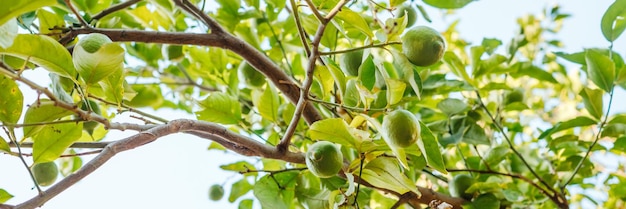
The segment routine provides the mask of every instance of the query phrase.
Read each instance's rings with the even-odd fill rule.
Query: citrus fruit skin
[[[38,185],[43,186],[47,186],[52,185],[55,181],[58,175],[58,169],[57,165],[53,162],[47,162],[43,163],[39,163],[34,165],[31,169],[31,170]]]
[[[103,34],[97,33],[92,33],[87,35],[80,39],[77,45],[81,46],[85,51],[89,53],[93,53],[99,50],[102,46],[103,45],[107,43],[112,43],[112,40],[107,36]]]
[[[402,37],[402,44],[403,52],[407,58],[412,64],[423,67],[432,65],[438,62],[442,57],[446,48],[443,36],[437,31],[432,28],[425,26],[417,26],[408,30]]]
[[[339,148],[334,144],[330,142],[324,141],[318,141],[310,146],[306,154],[306,164],[309,170],[316,176],[323,178],[328,178],[336,175],[341,169],[343,165],[343,157],[341,152]]]
[[[246,62],[242,62],[238,68],[239,72],[239,76],[240,80],[244,81],[247,85],[255,87],[261,87],[266,82],[265,80],[265,76],[249,64]]]
[[[406,15],[407,23],[407,27],[411,26],[416,22],[417,18],[417,11],[410,5],[403,5],[397,9],[396,17],[401,17]]]
[[[344,54],[341,58],[340,62],[340,66],[344,73],[351,76],[358,76],[358,71],[361,64],[362,64],[363,50],[358,50],[356,51],[351,51]]]
[[[387,141],[389,145],[398,148],[405,148],[410,146],[416,143],[420,136],[420,128],[419,123],[417,119],[414,114],[406,110],[395,110],[384,117],[382,126],[383,132],[386,136]]]
[[[450,194],[455,197],[461,197],[465,199],[469,200],[471,199],[473,195],[465,192],[474,182],[474,178],[467,174],[460,174],[455,176],[449,184],[449,186]]]
[[[209,196],[210,200],[217,201],[218,201],[222,198],[224,194],[224,190],[222,186],[217,184],[215,184],[211,186],[209,190]]]

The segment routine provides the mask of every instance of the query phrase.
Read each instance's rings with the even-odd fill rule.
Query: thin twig
[[[97,14],[92,17],[92,21],[95,20],[99,20],[104,17],[108,15],[123,9],[128,7],[136,3],[142,1],[140,0],[130,0],[128,1],[114,5],[104,10]]]
[[[86,27],[90,27],[90,26],[83,18],[74,7],[71,3],[70,0],[64,0],[65,3],[72,12],[83,26]]]

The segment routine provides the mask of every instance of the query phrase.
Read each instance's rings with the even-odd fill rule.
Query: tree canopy
[[[0,168],[4,171],[21,169],[30,175],[39,194],[24,202],[10,203],[13,194],[0,186],[0,208],[37,208],[91,174],[120,152],[130,152],[169,134],[182,133],[210,140],[209,152],[223,151],[245,156],[247,160],[226,163],[219,168],[238,174],[235,183],[208,187],[210,200],[225,199],[241,208],[355,208],[567,208],[590,204],[600,208],[626,208],[626,177],[623,166],[616,169],[603,167],[601,161],[626,159],[626,113],[611,110],[624,103],[614,93],[626,89],[626,64],[613,44],[626,28],[626,0],[617,0],[606,9],[598,25],[608,45],[566,52],[558,37],[564,21],[571,16],[555,4],[539,14],[528,14],[517,19],[518,31],[505,41],[485,36],[480,43],[465,41],[453,22],[440,32],[427,26],[431,20],[430,9],[443,10],[443,17],[472,4],[472,0],[286,0],[56,0],[2,0],[0,11],[0,107],[0,151],[4,157],[20,158],[22,168]],[[165,118],[157,112],[172,108],[193,115],[195,119]],[[135,133],[127,138],[111,138],[112,129]],[[605,194],[600,201],[585,189],[594,189]],[[24,94],[36,94],[36,100],[25,99]],[[127,115],[137,120],[119,121]],[[83,162],[84,155],[95,156]]]

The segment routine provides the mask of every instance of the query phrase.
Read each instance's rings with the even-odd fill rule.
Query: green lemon
[[[217,184],[213,184],[209,189],[209,199],[214,201],[218,201],[222,198],[224,194],[224,190],[222,186]]]
[[[417,26],[406,31],[402,38],[402,44],[403,52],[410,62],[418,66],[429,66],[438,62],[442,57],[446,48],[444,38],[438,31],[426,26]]]
[[[309,170],[315,175],[321,178],[328,178],[336,175],[341,169],[343,165],[343,158],[342,154],[340,150],[337,146],[330,142],[324,141],[318,141],[310,146],[306,154],[306,164]]]
[[[31,170],[38,185],[43,186],[47,186],[52,185],[55,181],[58,175],[58,170],[57,165],[53,162],[47,162],[43,163],[39,163],[34,165],[31,169]]]
[[[107,43],[112,43],[112,40],[107,36],[103,34],[97,33],[92,33],[85,36],[78,41],[77,45],[83,48],[86,52],[91,53],[93,53],[99,50],[102,46],[103,45]]]
[[[101,111],[98,104],[94,101],[92,100],[88,100],[88,103],[83,101],[80,105],[81,110],[85,111],[92,112],[98,115],[101,115]],[[93,134],[94,129],[98,126],[99,123],[94,121],[88,121],[83,123],[83,130],[87,131],[89,134]]]
[[[246,62],[242,62],[238,68],[239,72],[239,79],[244,82],[248,85],[254,87],[261,87],[266,82],[265,77],[263,74],[256,70],[256,69]]]
[[[352,51],[348,52],[343,55],[342,56],[340,62],[340,66],[343,72],[347,75],[354,76],[358,76],[358,71],[361,64],[362,64],[363,50],[358,50],[356,51]]]
[[[466,190],[470,187],[471,187],[474,182],[474,178],[471,176],[467,174],[459,174],[461,175],[456,175],[449,184],[449,186],[450,194],[455,197],[461,197],[465,199],[470,200],[471,199],[473,195],[469,193],[466,193]]]
[[[418,119],[414,115],[414,114],[406,110],[395,110],[384,117],[382,126],[385,137],[389,146],[393,146],[399,148],[405,148],[410,146],[416,143],[420,136],[420,128]]]
[[[403,5],[396,10],[397,11],[396,16],[399,17],[405,16],[406,13],[407,24],[407,27],[411,26],[416,22],[417,16],[417,12],[415,8],[410,5]]]
[[[506,93],[504,97],[504,102],[503,100],[504,105],[506,105],[517,102],[523,102],[524,98],[524,95],[522,91],[518,89],[511,91]]]

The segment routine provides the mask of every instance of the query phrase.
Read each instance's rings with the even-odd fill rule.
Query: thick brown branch
[[[190,33],[149,31],[91,28],[80,28],[71,30],[69,34],[65,37],[70,39],[80,34],[101,33],[110,37],[113,41],[124,42],[166,43],[169,44],[192,45],[207,46],[217,47],[230,50],[240,55],[251,65],[266,76],[286,97],[290,101],[296,105],[300,95],[300,89],[296,83],[270,59],[256,49],[252,46],[238,38],[228,33],[216,33],[208,34]],[[307,104],[303,116],[307,123],[311,124],[316,121],[322,118],[320,114],[312,104]]]

